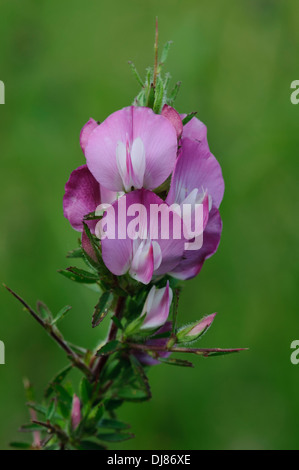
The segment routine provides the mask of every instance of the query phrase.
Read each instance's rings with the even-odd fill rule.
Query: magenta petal
[[[195,117],[193,117],[188,123],[183,126],[183,130],[182,139],[188,138],[188,139],[197,141],[198,142],[202,143],[203,146],[207,147],[208,150],[209,148],[207,138],[207,127],[200,120]],[[187,115],[182,113],[181,118],[183,119]]]
[[[64,215],[69,221],[74,229],[78,231],[83,231],[83,219],[85,215],[95,210],[100,203],[100,186],[88,169],[86,165],[83,165],[72,172],[68,181],[65,187],[65,192],[63,200],[63,205]],[[91,226],[95,224],[91,224]]]
[[[195,277],[200,271],[205,260],[210,257],[216,252],[219,245],[222,229],[222,223],[219,211],[215,208],[212,208],[210,212],[209,219],[203,235],[203,247],[196,251],[188,250],[184,252],[184,258],[175,268],[171,273],[174,277],[184,280]]]
[[[224,184],[221,167],[215,157],[210,153],[208,149],[204,144],[186,138],[182,140],[182,146],[180,154],[177,160],[172,179],[169,193],[167,197],[168,204],[176,203],[181,204],[194,189],[198,189],[202,193],[207,192],[212,198],[212,204],[218,208],[222,200],[224,191]]]
[[[83,153],[85,153],[85,149],[90,136],[93,131],[97,126],[98,128],[98,124],[94,119],[90,118],[89,120],[83,127],[80,134],[80,143]]]
[[[145,166],[144,175],[135,174],[133,179],[141,186],[139,175],[143,180],[143,187],[150,189],[156,188],[165,181],[172,171],[176,160],[177,144],[177,139],[175,130],[171,123],[164,117],[156,114],[149,108],[131,106],[115,112],[94,130],[90,136],[85,151],[86,158],[88,167],[99,183],[113,191],[122,191],[124,187],[124,179],[126,175],[120,173],[120,165],[123,161],[123,152],[120,156],[119,152],[117,161],[117,149],[126,150],[128,157],[127,169],[121,166],[122,173],[129,171],[132,164],[130,160],[130,152],[135,140],[139,138],[142,142],[145,154]]]

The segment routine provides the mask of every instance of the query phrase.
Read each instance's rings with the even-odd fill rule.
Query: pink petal
[[[164,274],[172,270],[179,262],[183,256],[185,242],[184,238],[178,239],[173,239],[173,218],[176,225],[181,227],[182,221],[178,215],[172,213],[166,204],[167,214],[170,218],[170,224],[169,239],[162,239],[161,231],[158,226],[157,235],[157,239],[150,236],[151,216],[151,206],[154,205],[158,206],[165,203],[157,195],[147,190],[142,189],[131,192],[123,196],[113,203],[112,207],[115,212],[115,232],[117,236],[120,230],[123,240],[119,235],[114,238],[104,238],[102,241],[102,253],[104,262],[109,270],[116,275],[121,275],[125,273],[129,270],[135,254],[140,243],[140,239],[135,241],[128,237],[127,232],[127,228],[134,221],[135,216],[126,216],[128,209],[135,204],[142,205],[146,210],[146,221],[141,220],[141,225],[146,226],[145,240],[149,244],[144,243],[138,254],[139,259],[135,258],[134,260],[132,273],[137,271],[137,275],[141,282],[147,283],[151,275],[157,275]],[[145,231],[141,226],[141,232]],[[151,248],[149,242],[149,241],[151,241]]]
[[[93,131],[97,126],[98,128],[98,124],[94,119],[90,118],[89,120],[84,126],[81,131],[80,136],[80,143],[83,153],[85,153],[85,149],[90,136]]]
[[[172,291],[169,286],[169,281],[167,281],[166,287],[161,289],[157,289],[154,285],[148,295],[144,308],[146,315],[144,322],[141,329],[149,329],[156,328],[164,324],[167,320],[169,314],[170,306],[172,301],[173,295]]]
[[[203,235],[203,245],[201,249],[194,251],[189,250],[184,252],[184,259],[172,270],[171,275],[179,279],[189,279],[195,277],[200,271],[205,260],[213,255],[217,250],[220,240],[222,228],[222,221],[218,209],[212,208],[206,228]]]
[[[72,172],[68,181],[65,187],[65,192],[63,200],[63,205],[64,215],[69,221],[74,229],[78,231],[83,231],[83,220],[84,216],[93,211],[94,211],[101,201],[100,196],[100,186],[88,169],[86,165],[83,165]],[[92,222],[89,227],[93,230],[95,223]]]
[[[88,167],[98,182],[113,191],[123,191],[123,181],[117,163],[116,153],[119,142],[126,146],[127,139],[131,147],[136,139],[140,138],[143,144],[145,153],[145,164],[144,179],[142,176],[143,168],[136,169],[136,164],[134,171],[136,179],[143,179],[143,187],[150,189],[156,188],[165,181],[172,171],[176,160],[177,144],[176,132],[170,122],[162,116],[155,114],[150,108],[131,106],[115,112],[111,115],[93,131],[89,138],[85,151],[86,158]]]
[[[183,139],[187,138],[199,142],[209,150],[209,148],[207,138],[207,128],[198,118],[194,117],[188,122],[188,123],[183,126],[183,132],[182,137]],[[182,113],[181,118],[183,119],[187,115]]]
[[[204,318],[200,321],[188,332],[187,336],[194,336],[198,335],[211,326],[215,318],[216,314],[216,313],[204,317]]]
[[[175,129],[177,134],[177,135],[178,140],[181,136],[183,132],[183,127],[182,120],[178,112],[172,107],[166,104],[165,104],[162,109],[161,115],[165,117],[171,122]]]
[[[81,404],[79,399],[77,395],[74,394],[73,399],[71,415],[72,429],[75,430],[79,425],[81,421]]]
[[[136,280],[143,283],[143,284],[147,284],[151,281],[154,269],[154,260],[153,247],[151,242],[147,240],[143,240],[139,245],[135,253],[134,253],[129,272],[132,277]]]
[[[222,200],[224,191],[224,183],[221,168],[215,157],[209,152],[207,147],[203,144],[183,137],[181,151],[176,163],[167,200],[168,204],[176,203],[181,204],[184,200],[195,188],[202,192],[207,192],[212,198],[212,204],[218,208]]]

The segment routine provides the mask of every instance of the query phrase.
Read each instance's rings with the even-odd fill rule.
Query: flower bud
[[[194,341],[200,338],[209,328],[213,322],[216,315],[216,313],[210,315],[205,317],[198,322],[195,322],[189,325],[187,325],[183,327],[178,331],[177,336],[178,342],[189,342]]]
[[[75,394],[74,393],[72,405],[71,417],[72,429],[74,430],[79,426],[81,419],[81,404],[79,399],[77,395]]]
[[[173,296],[172,290],[169,286],[169,280],[165,288],[157,289],[154,285],[151,289],[148,295],[144,305],[141,317],[145,314],[145,319],[140,329],[151,329],[159,327],[163,325],[167,320]]]

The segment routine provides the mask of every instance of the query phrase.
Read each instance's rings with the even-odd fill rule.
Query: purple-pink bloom
[[[175,277],[182,279],[189,279],[197,275],[201,269],[205,260],[214,254],[219,245],[222,228],[222,222],[218,209],[223,197],[224,189],[224,183],[221,168],[215,157],[211,154],[206,137],[206,128],[198,119],[194,118],[184,127],[181,143],[181,148],[172,177],[170,189],[166,201],[170,205],[174,203],[181,205],[188,203],[195,204],[202,203],[208,195],[209,201],[209,216],[203,234],[203,246],[197,250],[186,250],[181,260],[171,273]]]
[[[169,281],[167,281],[166,287],[158,289],[153,285],[146,299],[142,312],[141,316],[145,315],[144,321],[141,327],[142,330],[147,329],[152,329],[157,328],[161,326],[167,321],[171,304],[172,302],[173,294],[172,290],[169,286]]]
[[[97,206],[102,202],[112,203],[116,198],[116,193],[108,190],[99,184],[87,168],[87,165],[83,165],[76,169],[72,172],[68,181],[65,186],[65,192],[63,200],[63,205],[64,215],[69,221],[73,228],[78,231],[83,231],[83,220],[85,215],[96,210]],[[93,233],[97,221],[89,221],[88,224]]]
[[[128,272],[135,279],[145,284],[149,283],[154,275],[162,275],[172,271],[182,258],[184,250],[184,238],[174,238],[173,227],[182,227],[182,221],[179,215],[170,210],[167,204],[153,192],[144,189],[140,189],[124,195],[115,202],[107,211],[107,215],[102,220],[100,224],[101,230],[104,230],[106,219],[109,220],[109,213],[113,212],[112,217],[115,222],[115,237],[109,236],[102,239],[102,252],[103,260],[108,269],[114,274],[119,276]],[[163,217],[169,217],[169,231],[165,239],[160,218],[156,230],[156,239],[151,238],[151,206],[159,206],[163,203],[164,211]],[[133,233],[128,236],[131,226],[135,227],[136,217],[136,213],[134,207],[137,204],[146,210],[138,215],[138,229],[137,237],[133,240]],[[118,236],[119,230],[124,231],[124,238]],[[134,210],[130,216],[130,207]],[[125,219],[121,220],[124,214]]]
[[[173,170],[177,154],[177,137],[175,128],[166,117],[155,114],[150,108],[130,106],[113,113],[102,123],[98,126],[93,120],[88,122],[81,132],[81,143],[86,159],[88,168],[99,183],[112,191],[128,191],[141,188],[154,189],[164,182]]]
[[[73,397],[72,407],[71,416],[72,429],[75,430],[79,425],[81,421],[81,405],[80,400],[76,394],[74,394]]]

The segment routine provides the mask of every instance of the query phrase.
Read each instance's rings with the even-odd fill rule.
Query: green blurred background
[[[91,330],[91,313],[96,301],[96,294],[61,277],[55,270],[68,266],[65,253],[76,246],[77,235],[62,216],[62,200],[64,185],[71,171],[85,162],[79,146],[79,131],[90,116],[101,121],[113,111],[129,104],[139,89],[126,62],[131,58],[142,73],[153,60],[154,17],[159,16],[161,44],[171,38],[174,42],[167,65],[174,81],[182,80],[183,85],[176,104],[180,112],[199,111],[198,117],[207,124],[210,147],[221,163],[226,184],[225,196],[221,209],[224,225],[222,241],[218,253],[206,263],[198,278],[186,283],[180,306],[180,322],[198,319],[205,313],[219,312],[217,319],[201,344],[207,347],[250,347],[250,351],[234,356],[206,359],[195,358],[195,370],[159,365],[150,372],[154,398],[149,403],[124,405],[119,416],[131,423],[136,439],[121,445],[127,449],[299,449],[299,368],[290,363],[290,343],[299,336],[298,285],[298,189],[299,107],[290,103],[290,83],[299,77],[298,55],[299,51],[298,0],[206,0],[90,1],[1,0],[0,39],[0,78],[6,85],[6,104],[0,107],[0,192],[1,196],[0,279],[34,304],[37,298],[45,301],[55,311],[67,303],[74,306],[61,328],[70,340],[93,348],[105,336],[107,323],[100,329]],[[21,377],[28,376],[34,384],[39,399],[48,380],[67,362],[65,356],[5,290],[1,288],[0,338],[6,344],[6,365],[0,366],[0,449],[6,449],[10,441],[19,440],[18,427],[28,420]]]

